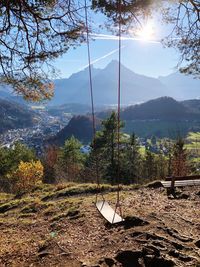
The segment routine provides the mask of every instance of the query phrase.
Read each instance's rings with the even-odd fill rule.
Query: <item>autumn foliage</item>
[[[42,181],[43,173],[43,166],[40,161],[33,161],[33,160],[29,162],[25,162],[21,161],[18,166],[17,170],[12,173],[11,176],[10,176],[13,182],[13,191],[18,193],[26,191],[32,188],[33,186]]]

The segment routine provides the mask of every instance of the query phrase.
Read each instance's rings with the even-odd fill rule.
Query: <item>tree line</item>
[[[165,153],[161,149],[154,153],[148,144],[142,151],[137,137],[134,133],[130,136],[120,131],[119,145],[118,143],[117,128],[117,115],[114,111],[108,118],[102,121],[102,129],[96,133],[96,135],[90,146],[88,153],[83,153],[81,150],[82,145],[80,141],[74,137],[67,139],[62,147],[48,146],[42,158],[38,159],[33,151],[22,144],[16,143],[13,148],[0,148],[0,190],[7,192],[12,192],[16,193],[28,190],[39,183],[50,183],[81,182],[83,183],[88,182],[94,183],[98,180],[102,183],[108,183],[113,185],[117,183],[124,184],[142,183],[159,179],[163,179],[167,176],[181,176],[189,174],[193,171],[190,165],[189,156],[185,148],[183,139],[179,138],[173,143],[165,143]],[[156,145],[156,140],[153,136],[150,141],[151,145]],[[120,122],[120,129],[124,128],[124,123]]]

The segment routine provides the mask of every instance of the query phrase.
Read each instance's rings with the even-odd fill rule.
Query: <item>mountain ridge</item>
[[[198,99],[200,96],[199,90],[200,86],[200,80],[194,79],[192,77],[176,72],[166,76],[161,76],[157,78],[149,77],[142,74],[138,74],[128,68],[122,64],[121,67],[121,101],[122,105],[127,105],[145,102],[152,99],[165,96],[173,97],[177,100]],[[70,103],[78,103],[86,105],[90,105],[90,91],[88,67],[73,74],[68,78],[58,79],[54,80],[55,87],[54,96],[50,101],[46,101],[47,105],[51,106],[55,106]],[[98,69],[92,66],[92,75],[94,102],[95,106],[104,105],[117,105],[118,73],[118,62],[114,59],[104,69]],[[19,101],[15,95],[11,95],[11,88],[2,85],[0,88],[0,98],[7,98],[6,93],[10,94],[10,98],[15,101]]]
[[[163,97],[154,99],[141,104],[134,105],[121,110],[121,119],[126,122],[124,131],[127,133],[132,133],[134,132],[139,136],[145,137],[153,135],[160,137],[166,137],[173,132],[173,134],[182,133],[184,136],[189,130],[194,129],[200,131],[200,127],[198,126],[200,119],[200,108],[198,112],[192,109],[193,104],[193,100],[183,101],[185,102],[177,101],[170,97]],[[91,116],[87,115],[82,116],[74,116],[66,127],[65,127],[53,138],[50,141],[55,144],[63,145],[65,140],[73,135],[74,136],[86,144],[92,140],[92,121]],[[112,110],[105,110],[107,111],[96,112],[96,117],[98,129],[100,129],[101,124],[100,122],[111,114]],[[196,107],[200,107],[200,103],[199,99],[197,104],[195,100]]]
[[[191,77],[176,72],[166,76],[161,76],[157,78],[149,77],[142,74],[138,74],[121,64],[121,103],[127,105],[143,102],[156,98],[164,96],[168,96],[180,100],[190,99],[199,97],[200,81]],[[105,68],[101,69],[92,68],[92,76],[94,100],[95,105],[108,105],[117,104],[118,73],[118,62],[113,59]],[[49,102],[49,105],[61,104],[73,102],[84,104],[90,104],[89,79],[88,68],[87,68],[79,72],[72,74],[69,78],[64,80],[64,84],[57,86],[57,80],[55,83],[55,99]]]

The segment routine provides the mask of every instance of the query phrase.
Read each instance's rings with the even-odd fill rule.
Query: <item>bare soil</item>
[[[136,267],[141,266],[163,267],[174,266],[194,267],[200,266],[200,187],[184,188],[177,199],[168,197],[164,188],[151,189],[144,187],[137,190],[121,191],[121,197],[125,223],[118,225],[111,226],[104,220],[94,206],[95,195],[82,195],[70,197],[66,196],[43,201],[44,192],[37,192],[31,195],[26,195],[19,199],[13,199],[12,195],[0,201],[0,266],[21,266],[57,266],[64,267],[99,266],[103,267],[112,266]],[[110,193],[104,196],[114,208],[116,193]]]

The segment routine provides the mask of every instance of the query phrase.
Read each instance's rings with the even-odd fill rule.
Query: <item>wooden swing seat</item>
[[[117,214],[109,204],[107,201],[97,201],[96,203],[96,207],[100,213],[110,224],[114,224],[119,223],[124,221],[124,220],[121,216]]]

